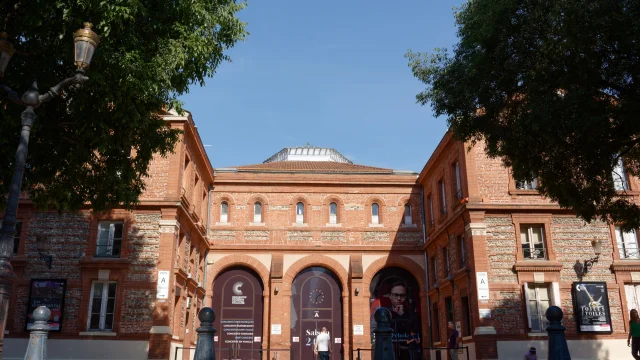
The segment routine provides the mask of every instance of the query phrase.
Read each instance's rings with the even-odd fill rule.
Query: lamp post
[[[80,29],[74,33],[74,61],[77,66],[77,70],[73,76],[63,80],[43,94],[39,94],[36,82],[21,96],[7,86],[0,83],[0,90],[6,93],[9,100],[26,108],[21,114],[22,128],[16,153],[13,174],[8,195],[5,215],[0,232],[0,359],[1,355],[7,318],[8,307],[15,275],[10,260],[13,249],[13,238],[16,231],[16,224],[17,210],[29,141],[30,132],[36,118],[35,109],[59,95],[62,90],[71,86],[78,88],[89,79],[84,75],[101,38],[91,30],[92,25],[84,22],[84,28]],[[14,47],[7,39],[7,34],[3,32],[0,36],[0,82],[3,77],[8,64],[14,53]]]

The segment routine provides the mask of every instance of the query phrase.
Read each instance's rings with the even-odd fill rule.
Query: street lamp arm
[[[22,105],[22,102],[19,96],[16,92],[6,85],[2,84],[0,84],[0,89],[7,94],[7,97],[14,103]]]
[[[53,87],[46,93],[38,96],[38,100],[40,104],[51,101],[54,98],[65,88],[69,86],[79,87],[90,78],[84,75],[84,70],[77,70],[73,76],[63,80]]]

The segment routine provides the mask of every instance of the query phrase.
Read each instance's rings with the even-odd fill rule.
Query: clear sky
[[[186,109],[191,111],[213,166],[218,167],[260,163],[283,148],[309,144],[324,147],[333,147],[356,163],[402,170],[420,171],[446,131],[445,118],[434,118],[430,107],[417,105],[414,97],[424,86],[413,77],[404,55],[407,50],[429,51],[437,47],[452,48],[457,41],[452,8],[461,4],[463,0],[326,0],[320,1],[298,0],[249,0],[247,8],[237,15],[247,24],[250,36],[228,52],[233,62],[223,64],[203,88],[193,84],[190,93],[181,97]]]

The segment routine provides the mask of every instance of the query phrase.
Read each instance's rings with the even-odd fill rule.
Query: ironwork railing
[[[536,248],[534,249],[523,247],[523,255],[525,259],[536,260],[542,260],[546,259],[546,249],[542,248],[544,249]]]
[[[121,253],[121,242],[115,242],[111,245],[98,245],[96,246],[96,250],[95,257],[120,257]]]
[[[422,354],[430,351],[435,350],[436,352],[432,358],[437,359],[448,360],[448,349],[444,347],[422,347],[424,348],[409,349],[408,351],[409,359],[414,360],[418,360],[423,359]],[[373,360],[373,348],[358,348],[351,351],[351,360]],[[462,353],[465,354],[467,360],[469,360],[470,356],[468,346],[462,346],[455,349],[459,351],[462,350]],[[396,358],[399,358],[399,353],[396,349]],[[458,354],[460,359],[464,358],[458,352]]]
[[[621,259],[640,259],[640,249],[636,248],[626,248],[622,247],[621,249],[620,247],[620,255]]]

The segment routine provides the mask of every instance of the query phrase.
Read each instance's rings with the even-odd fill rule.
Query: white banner
[[[478,300],[489,300],[490,297],[489,292],[488,276],[487,272],[477,272],[476,274],[477,278],[477,282]]]
[[[169,295],[169,289],[170,271],[159,271],[158,273],[157,288],[157,298],[160,299],[167,299]]]

